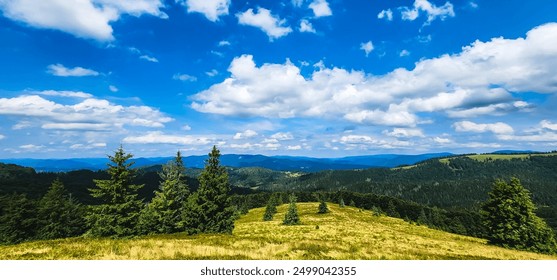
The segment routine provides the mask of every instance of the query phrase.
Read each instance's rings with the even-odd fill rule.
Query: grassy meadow
[[[531,157],[548,156],[556,156],[557,154],[557,153],[545,153],[541,154],[483,154],[469,155],[463,156],[480,162],[484,162],[490,160],[502,160],[523,159],[527,159]],[[446,158],[438,160],[443,163],[447,163],[451,159],[449,158]]]
[[[95,239],[82,237],[56,240],[28,242],[16,245],[0,246],[0,259],[98,259],[121,260],[166,259],[218,259],[297,260],[332,259],[336,260],[385,259],[423,260],[432,259],[557,259],[557,256],[552,256],[512,250],[486,245],[486,240],[448,233],[409,223],[399,219],[383,216],[374,216],[372,212],[350,207],[340,208],[336,205],[329,203],[330,214],[316,214],[319,203],[297,203],[302,225],[292,226],[285,226],[281,224],[288,205],[280,205],[273,221],[262,222],[264,208],[253,209],[237,221],[232,235],[223,234],[191,236],[181,234],[167,235],[156,235],[130,239]]]
[[[491,160],[501,160],[524,159],[528,159],[532,157],[557,156],[557,153],[545,153],[537,154],[532,154],[478,154],[470,155],[456,156],[459,157],[466,157],[475,160],[479,162],[483,162]],[[416,164],[412,165],[390,168],[396,170],[402,170],[409,169],[413,168],[417,166]],[[456,157],[448,157],[439,159],[439,162],[446,164],[448,164],[451,159]]]

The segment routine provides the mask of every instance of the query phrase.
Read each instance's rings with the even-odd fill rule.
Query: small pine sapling
[[[300,224],[300,220],[297,209],[296,202],[296,198],[293,194],[290,197],[290,202],[288,210],[283,221],[284,226],[285,225],[295,225]]]

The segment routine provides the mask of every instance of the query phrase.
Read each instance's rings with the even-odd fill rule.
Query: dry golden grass
[[[288,205],[280,205],[274,221],[262,222],[263,208],[254,209],[237,221],[233,235],[207,235],[189,236],[181,234],[148,236],[140,238],[115,240],[111,239],[74,238],[46,241],[40,241],[8,246],[0,246],[0,259],[108,259],[112,260],[173,259],[278,259],[282,260],[317,259],[441,259],[557,259],[557,256],[551,256],[512,250],[487,245],[485,240],[442,232],[425,227],[410,224],[402,220],[383,216],[378,218],[370,212],[349,207],[340,208],[336,205],[328,204],[331,212],[327,214],[316,214],[318,203],[299,203],[298,208],[303,225],[285,226],[281,224]]]

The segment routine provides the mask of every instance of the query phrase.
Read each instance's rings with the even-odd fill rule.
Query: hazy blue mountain
[[[357,156],[338,158],[317,158],[285,156],[246,155],[238,154],[229,154],[221,156],[221,161],[223,165],[231,167],[259,167],[281,171],[294,171],[315,172],[325,170],[346,170],[367,168],[374,167],[394,167],[402,165],[411,165],[424,160],[452,155],[451,153],[430,153],[432,154],[410,155],[384,154],[379,155]],[[105,169],[108,162],[108,158],[84,158],[62,159],[34,159],[25,158],[21,159],[0,159],[0,162],[6,163],[10,163],[33,168],[40,172],[55,172],[77,170],[81,169],[96,170],[101,170]],[[145,167],[167,163],[173,157],[156,157],[152,158],[135,158],[135,167]],[[207,156],[190,156],[184,157],[184,162],[186,167],[195,168],[203,168]]]

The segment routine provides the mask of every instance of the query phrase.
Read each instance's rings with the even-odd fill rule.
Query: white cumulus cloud
[[[183,81],[187,81],[192,82],[197,81],[197,77],[186,74],[183,74],[177,73],[173,75],[173,79],[176,80]]]
[[[421,138],[425,137],[425,136],[422,130],[417,128],[413,129],[409,128],[394,128],[393,130],[389,131],[387,130],[383,131],[384,134],[390,136],[400,138],[420,137]]]
[[[401,51],[400,50],[399,55],[401,57],[405,57],[410,55],[410,52],[407,50],[405,49]]]
[[[243,132],[239,132],[237,133],[233,136],[233,139],[237,140],[244,139],[252,138],[258,135],[259,134],[255,131],[251,130],[247,130]]]
[[[509,141],[534,142],[534,143],[541,142],[557,142],[557,124],[547,120],[542,120],[534,129],[526,130],[521,133],[510,133],[501,135],[497,135],[498,140]]]
[[[454,118],[469,118],[484,115],[502,115],[530,110],[533,105],[519,99],[520,95],[514,96],[510,93],[533,92],[550,94],[557,92],[555,80],[557,73],[557,47],[557,23],[549,23],[532,29],[522,38],[511,39],[494,38],[486,42],[477,41],[462,48],[461,52],[418,61],[412,69],[399,68],[380,76],[364,72],[333,67],[328,69],[323,63],[317,64],[312,74],[302,75],[300,69],[288,60],[281,64],[264,63],[258,66],[251,55],[243,55],[232,60],[228,69],[230,76],[224,80],[193,96],[192,108],[201,112],[248,117],[253,116],[276,118],[310,117],[325,118],[342,118],[353,122],[372,125],[388,125],[400,127],[414,127],[422,121],[419,113],[441,113]]]
[[[111,23],[117,21],[123,13],[138,17],[144,14],[148,14],[163,18],[167,18],[166,14],[159,9],[164,7],[163,1],[159,0],[121,0],[117,1],[107,0],[43,0],[39,1],[33,0],[0,0],[0,9],[7,18],[17,21],[23,22],[33,27],[59,30],[81,38],[93,39],[99,41],[110,41],[114,39]]]
[[[87,98],[75,104],[63,104],[48,100],[38,95],[23,95],[18,97],[8,98],[0,98],[0,115],[33,118],[36,123],[42,123],[42,129],[75,130],[109,130],[120,129],[125,126],[150,127],[164,127],[164,124],[174,120],[157,110],[146,106],[124,106],[113,104],[106,100],[91,98]]]
[[[92,142],[84,144],[78,143],[80,144],[74,144],[69,147],[70,149],[75,150],[87,150],[99,148],[104,148],[108,145],[106,143],[102,142],[94,143],[96,142]]]
[[[313,12],[315,17],[321,17],[330,16],[333,14],[331,8],[330,10],[329,3],[325,0],[314,0],[309,6],[309,7]]]
[[[448,144],[452,143],[452,140],[448,138],[438,137],[434,137],[433,140],[435,143],[440,144]]]
[[[299,31],[301,32],[316,33],[316,31],[311,23],[306,19],[302,19],[300,23]]]
[[[360,50],[363,50],[365,52],[366,56],[366,57],[373,51],[374,47],[372,42],[370,41],[363,43],[360,44]]]
[[[505,123],[501,122],[485,124],[476,123],[469,121],[460,121],[462,122],[457,122],[453,124],[453,126],[457,132],[474,132],[478,133],[491,132],[497,134],[511,134],[515,131],[511,126]]]
[[[550,130],[557,131],[557,123],[553,123],[547,120],[542,120],[540,123],[541,128]]]
[[[287,132],[279,132],[274,134],[269,138],[274,139],[279,141],[283,141],[295,139],[294,138],[292,134],[293,133]]]
[[[391,9],[386,9],[388,10],[383,10],[377,15],[378,19],[386,19],[384,20],[392,21],[393,19],[393,13]]]
[[[263,8],[258,8],[255,13],[251,8],[246,11],[242,13],[239,13],[236,15],[240,24],[245,25],[252,26],[260,29],[266,33],[271,41],[278,38],[285,36],[293,31],[289,26],[284,26],[287,21],[271,14],[270,10]]]
[[[204,136],[178,135],[172,135],[166,134],[160,131],[153,131],[143,135],[135,136],[128,136],[123,139],[123,143],[134,144],[165,144],[188,145],[206,145],[213,142],[215,140]]]
[[[455,16],[453,4],[447,1],[443,6],[437,6],[431,3],[427,0],[415,0],[412,8],[406,7],[402,7],[400,8],[403,20],[411,21],[415,20],[419,17],[420,13],[424,13],[427,17],[426,26],[432,22],[436,19],[444,20],[448,17],[453,17]]]
[[[229,7],[231,3],[231,0],[179,0],[183,5],[187,7],[187,11],[190,13],[194,12],[203,14],[208,20],[215,22],[219,19],[220,16],[228,15],[229,11]]]
[[[75,77],[90,76],[98,76],[99,74],[98,72],[93,70],[80,67],[68,68],[61,64],[52,64],[54,65],[49,65],[47,68],[47,72],[55,76],[67,77],[71,76]]]
[[[407,141],[393,140],[378,139],[372,136],[366,135],[345,135],[340,138],[338,142],[345,145],[350,149],[361,149],[365,150],[366,149],[373,148],[392,149],[411,146],[411,142]]]

